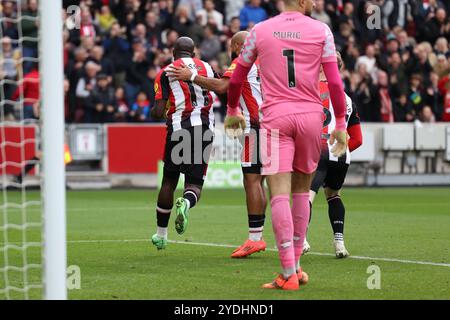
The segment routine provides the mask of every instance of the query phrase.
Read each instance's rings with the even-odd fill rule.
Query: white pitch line
[[[362,256],[348,256],[349,259],[378,261],[393,262],[408,264],[425,265],[433,266],[446,267],[450,268],[450,263],[441,263],[422,261],[406,260],[391,258],[366,257]],[[151,241],[148,239],[131,239],[129,240],[80,240],[66,241],[70,244],[95,243],[126,243],[147,242]],[[169,243],[186,245],[201,246],[212,247],[231,248],[235,248],[239,246],[235,245],[210,243],[194,242],[177,241],[169,240]],[[308,252],[307,256],[308,255],[325,256],[334,256],[336,255],[328,253],[312,252]],[[267,251],[277,252],[277,249],[267,248]]]
[[[143,210],[154,211],[157,205],[153,206],[149,206],[127,207],[113,207],[109,208],[101,207],[96,207],[82,208],[84,207],[76,208],[72,208],[68,207],[67,210],[69,212],[80,212],[103,211],[139,211]],[[246,208],[246,205],[221,205],[221,207],[232,209],[239,209]],[[25,210],[28,212],[40,212],[41,210],[40,205],[36,206],[30,207]],[[217,206],[211,205],[202,205],[200,208],[200,206],[195,210],[202,209],[217,209]],[[12,210],[16,208],[10,208],[7,210]],[[20,208],[15,210],[21,210]]]
[[[98,211],[137,211],[146,210],[150,211],[155,210],[155,206],[150,206],[123,207],[113,207],[109,208],[101,207],[86,207],[72,208],[68,207],[67,210],[69,212],[89,212],[97,210]],[[350,208],[365,208],[380,208],[383,210],[389,209],[396,205],[374,204],[362,204],[360,205],[349,205]],[[221,205],[221,207],[231,209],[239,209],[246,208],[246,204],[242,205]],[[200,210],[217,209],[217,206],[213,205],[201,205],[195,209]],[[40,206],[33,206],[26,209],[27,212],[40,212],[41,210]],[[447,206],[447,204],[431,203],[426,205],[429,207],[438,207]],[[409,203],[407,204],[402,204],[401,207],[414,207],[423,203]],[[329,207],[325,204],[317,204],[313,207],[322,208],[326,208]],[[7,210],[14,210],[14,208],[10,208]]]
[[[68,208],[67,211],[70,212],[84,212],[96,210],[103,211],[130,211],[134,210],[138,211],[143,210],[155,210],[156,206],[150,206],[148,207],[142,206],[140,207],[118,207],[106,208],[102,207],[78,208]],[[360,205],[352,205],[351,208],[373,208],[390,209],[392,206],[380,204],[362,204]],[[220,207],[224,208],[233,209],[239,209],[246,208],[246,205],[221,205]],[[217,206],[213,205],[201,205],[197,207],[196,206],[196,210],[209,209],[217,209]],[[441,207],[447,204],[439,204],[435,203],[433,204],[427,204],[427,206],[437,207]],[[317,204],[313,207],[320,208],[326,208],[329,206],[325,204]],[[402,204],[402,207],[416,206],[420,204],[410,205],[412,204]]]
[[[97,208],[93,207],[89,208],[68,208],[67,211],[71,212],[81,212],[97,210],[106,211],[122,211],[143,210],[155,210],[156,206],[157,205],[153,206],[149,206],[129,207],[124,207],[100,208],[102,207]],[[195,209],[217,209],[217,206],[211,205],[202,205]],[[221,207],[228,208],[243,208],[247,206],[245,205],[221,205]]]

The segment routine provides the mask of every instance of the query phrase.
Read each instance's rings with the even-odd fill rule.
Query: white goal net
[[[65,209],[63,147],[63,117],[58,120],[62,107],[62,46],[58,40],[58,27],[63,23],[54,17],[61,17],[61,5],[58,0],[9,0],[0,2],[0,164],[2,197],[0,201],[0,300],[9,299],[65,299]],[[61,47],[61,52],[52,52],[49,45],[53,40],[53,51]],[[59,70],[61,74],[51,75],[51,68],[55,73]],[[45,31],[56,27],[51,33]],[[63,230],[54,232],[57,227]],[[53,169],[47,170],[50,165]],[[48,21],[53,16],[52,22]]]

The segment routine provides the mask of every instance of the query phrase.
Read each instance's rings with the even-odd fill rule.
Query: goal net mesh
[[[0,300],[9,299],[42,299],[43,284],[42,277],[42,226],[40,182],[40,147],[39,98],[38,94],[39,82],[39,16],[37,8],[37,1],[11,0],[0,2],[0,84],[1,105],[0,118],[0,162],[2,197],[0,201],[1,208],[0,217]]]

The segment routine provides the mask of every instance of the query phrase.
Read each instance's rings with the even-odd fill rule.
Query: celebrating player
[[[308,276],[301,269],[300,262],[309,216],[309,193],[313,174],[316,170],[320,158],[323,117],[323,110],[319,94],[318,82],[321,64],[327,77],[334,108],[336,122],[335,131],[331,132],[332,153],[336,156],[340,156],[347,150],[347,139],[345,119],[345,98],[337,64],[333,35],[328,26],[309,17],[315,3],[311,0],[284,0],[287,10],[276,17],[256,25],[247,38],[229,86],[229,100],[228,113],[225,124],[228,129],[236,129],[245,127],[245,120],[238,107],[243,83],[257,58],[259,58],[264,100],[261,110],[263,115],[262,128],[268,132],[271,152],[263,162],[263,174],[267,175],[271,196],[272,219],[276,242],[283,271],[273,282],[263,285],[263,288],[273,289],[298,290],[300,283],[306,283]],[[290,204],[290,193],[293,197],[292,211]],[[278,138],[278,142],[272,143],[272,138]]]
[[[240,107],[245,118],[246,128],[241,142],[243,146],[242,167],[244,178],[244,185],[246,193],[249,231],[249,237],[247,241],[230,255],[234,258],[242,258],[266,249],[266,244],[262,237],[265,219],[265,213],[267,202],[261,174],[261,163],[259,153],[259,109],[262,103],[262,98],[259,71],[259,65],[257,61],[252,67],[243,85],[244,89],[240,98]],[[183,66],[167,70],[167,73],[172,79],[180,81],[188,81],[193,80],[194,83],[206,89],[214,91],[220,94],[225,93],[228,89],[230,79],[237,65],[237,58],[242,50],[248,32],[244,31],[235,34],[231,41],[232,63],[221,79],[215,79],[201,76],[194,73],[188,68]]]
[[[311,213],[312,215],[312,204],[318,191],[323,185],[325,195],[328,202],[328,210],[330,222],[334,233],[334,245],[337,258],[346,258],[349,254],[344,245],[344,228],[345,208],[340,195],[340,191],[344,183],[350,162],[350,153],[358,148],[362,145],[362,134],[358,112],[350,97],[346,94],[347,117],[347,132],[349,136],[348,149],[345,155],[339,158],[334,156],[331,152],[328,142],[330,132],[334,131],[335,119],[332,111],[333,107],[330,98],[330,94],[326,78],[323,72],[320,73],[320,93],[323,104],[325,117],[322,139],[322,149],[321,158],[311,186],[310,197]],[[305,237],[303,253],[308,252],[311,248]],[[343,63],[339,51],[337,53],[339,67],[341,70]]]
[[[212,109],[212,104],[214,100],[214,93],[206,90],[191,82],[171,81],[167,74],[167,69],[174,66],[186,65],[197,73],[206,77],[212,78],[216,76],[211,66],[207,63],[195,58],[194,50],[195,46],[191,38],[181,37],[176,42],[174,49],[174,63],[161,70],[156,79],[155,86],[155,96],[156,104],[152,111],[152,118],[163,118],[168,105],[167,118],[167,137],[165,149],[163,182],[159,193],[156,211],[157,215],[157,232],[152,238],[152,243],[159,249],[164,249],[167,245],[167,228],[173,204],[174,193],[181,173],[185,174],[185,184],[184,195],[176,200],[176,215],[175,227],[178,234],[183,234],[188,226],[189,212],[199,201],[203,185],[212,146],[214,126],[214,115]]]

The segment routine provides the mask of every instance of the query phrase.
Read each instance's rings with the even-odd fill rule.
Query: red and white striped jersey
[[[192,127],[205,125],[214,131],[214,115],[212,107],[216,96],[213,92],[204,89],[190,81],[186,82],[182,81],[172,81],[167,75],[166,70],[171,67],[185,65],[194,73],[209,78],[219,78],[208,63],[195,58],[181,58],[164,68],[159,72],[155,81],[155,100],[168,100],[169,105],[169,109],[167,113],[167,122],[168,130],[172,132]]]
[[[321,81],[319,85],[320,91],[320,96],[322,101],[324,114],[324,124],[322,136],[322,154],[322,158],[326,158],[328,160],[338,162],[344,162],[350,164],[351,159],[350,152],[348,148],[346,154],[340,158],[335,157],[331,152],[332,146],[329,145],[328,141],[330,137],[330,134],[334,131],[336,123],[333,107],[331,102],[329,90],[327,82],[323,82]],[[356,125],[360,125],[360,120],[356,105],[354,105],[351,98],[346,94],[346,104],[347,112],[346,116],[347,130],[351,127]]]
[[[248,132],[252,128],[259,128],[260,122],[260,108],[263,102],[260,78],[259,61],[256,61],[248,74],[247,79],[243,84],[243,89],[242,94],[240,98],[240,107],[245,118]],[[230,66],[223,76],[225,78],[231,78],[236,68],[238,59],[235,59]]]

